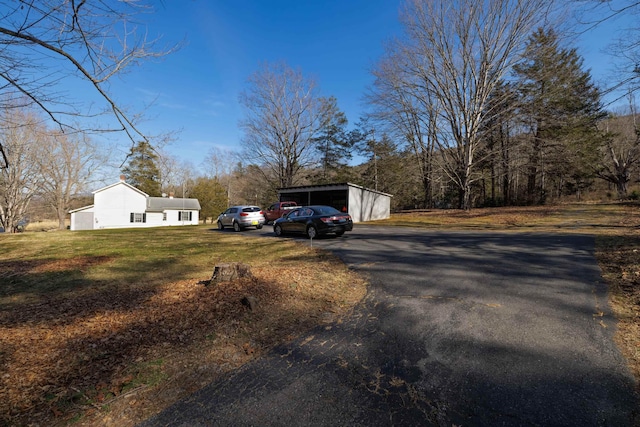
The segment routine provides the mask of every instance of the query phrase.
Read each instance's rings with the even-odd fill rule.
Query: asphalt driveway
[[[360,426],[411,425],[510,426],[637,426],[638,402],[632,378],[612,340],[616,325],[607,307],[606,291],[593,255],[594,241],[590,236],[566,235],[431,232],[404,228],[357,227],[343,238],[315,239],[312,244],[332,250],[355,269],[369,277],[370,293],[352,316],[341,323],[317,329],[288,346],[277,348],[273,353],[208,386],[146,422],[144,426],[176,425],[183,426],[351,425]],[[269,234],[270,226],[251,235]]]

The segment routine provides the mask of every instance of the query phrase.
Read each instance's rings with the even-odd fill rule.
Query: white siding
[[[131,213],[145,213],[146,207],[146,196],[142,193],[138,192],[123,184],[109,187],[94,194],[94,205],[95,209],[94,222],[94,228],[100,228],[145,227],[149,226],[148,223],[132,223],[130,220]]]
[[[199,225],[199,202],[195,199],[187,199],[177,202],[172,199],[150,198],[143,192],[121,181],[94,192],[94,205],[71,212],[71,230],[117,228],[129,228],[156,227],[174,225]],[[179,212],[191,213],[191,220],[186,219],[183,221]],[[182,205],[182,209],[175,207]],[[139,217],[140,222],[136,222]]]
[[[90,230],[94,228],[94,215],[93,208],[71,213],[70,230]]]
[[[146,226],[151,227],[156,227],[165,225],[162,219],[164,217],[163,216],[162,212],[147,212],[146,217]]]
[[[349,186],[349,212],[352,217],[354,222],[361,222],[389,218],[390,214],[390,196],[385,194],[370,191],[364,188]]]
[[[180,210],[166,210],[167,220],[163,222],[163,225],[173,226],[182,225],[198,225],[199,221],[199,211],[191,211],[187,210],[184,212],[191,212],[191,221],[187,220],[188,219],[183,219],[179,212],[183,212]]]

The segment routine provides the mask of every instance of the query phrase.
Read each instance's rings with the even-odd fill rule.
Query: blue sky
[[[246,88],[246,80],[265,61],[271,62],[282,61],[315,79],[323,96],[336,96],[340,109],[345,112],[351,125],[357,122],[363,111],[360,99],[371,80],[369,70],[382,53],[384,41],[400,31],[398,20],[399,0],[299,1],[260,1],[188,0],[179,2],[168,0],[148,19],[150,34],[161,33],[165,43],[185,42],[181,49],[159,61],[146,64],[125,74],[117,86],[116,98],[135,108],[155,100],[148,112],[149,119],[141,127],[150,134],[180,128],[177,140],[168,147],[167,151],[197,167],[212,145],[227,150],[237,150],[242,134],[237,125],[243,113],[238,101],[238,94]]]
[[[185,0],[166,0],[159,3],[155,13],[144,17],[151,36],[162,34],[163,43],[172,44],[185,41],[181,49],[161,60],[148,63],[125,74],[113,87],[117,100],[136,109],[154,101],[141,128],[151,134],[181,129],[175,141],[165,150],[180,160],[191,162],[197,169],[212,146],[225,150],[237,150],[242,136],[237,124],[244,114],[238,102],[238,95],[245,87],[246,80],[265,61],[282,61],[316,79],[323,96],[336,96],[340,108],[345,112],[352,126],[365,110],[361,99],[372,79],[369,70],[382,54],[385,41],[402,32],[397,18],[402,0],[273,0],[269,1]],[[594,80],[607,80],[610,62],[601,54],[616,29],[624,26],[618,20],[582,35],[576,43],[585,60],[585,68],[592,68]],[[121,146],[128,150],[130,143],[123,135]],[[122,152],[113,154],[125,158]]]

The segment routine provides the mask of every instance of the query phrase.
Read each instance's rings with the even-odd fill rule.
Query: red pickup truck
[[[268,223],[277,219],[281,217],[290,210],[294,209],[298,207],[297,203],[292,201],[275,202],[264,211],[265,222]]]

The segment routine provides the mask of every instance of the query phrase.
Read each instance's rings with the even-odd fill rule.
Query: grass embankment
[[[232,232],[217,232],[205,226],[77,232],[27,233],[0,236],[0,421],[0,425],[132,425],[198,389],[219,376],[251,360],[278,343],[285,342],[316,325],[336,320],[364,296],[365,284],[336,259],[326,253],[284,240],[246,237]],[[205,287],[216,263],[239,262],[249,264],[254,277]],[[247,295],[258,299],[253,311],[240,302]]]
[[[562,233],[581,233],[595,236],[595,254],[602,272],[603,277],[609,288],[609,301],[613,311],[619,321],[615,337],[617,344],[627,360],[631,370],[640,385],[640,204],[585,203],[553,206],[477,209],[467,212],[456,210],[438,210],[402,213],[393,215],[390,219],[371,223],[379,225],[409,226],[441,230],[457,230]]]

